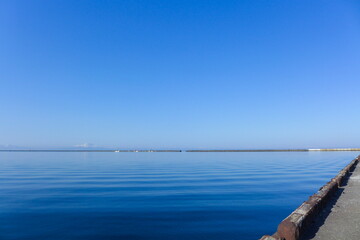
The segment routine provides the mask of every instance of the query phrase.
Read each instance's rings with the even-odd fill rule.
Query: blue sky
[[[14,147],[37,148],[62,148],[88,146],[98,147],[180,149],[196,148],[200,149],[338,147],[360,147],[360,93],[360,3],[356,1],[252,1],[171,0],[117,1],[25,1],[6,0],[0,2],[0,145],[4,149]]]

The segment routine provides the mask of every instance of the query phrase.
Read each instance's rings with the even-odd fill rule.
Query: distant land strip
[[[256,149],[232,150],[186,150],[186,152],[299,152],[318,151],[360,151],[360,148],[327,148],[325,149]]]
[[[106,150],[96,149],[98,150],[92,149],[85,149],[63,150],[59,150],[53,149],[49,150],[43,149],[11,149],[13,150],[6,149],[0,150],[0,152],[298,152],[321,151],[360,151],[360,148],[324,148],[322,149],[319,148],[315,149],[254,149],[232,150],[124,150],[112,149]]]

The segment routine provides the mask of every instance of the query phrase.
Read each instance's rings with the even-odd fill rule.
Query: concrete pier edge
[[[353,171],[360,160],[360,155],[353,160],[345,167],[333,178],[327,183],[319,189],[316,193],[309,197],[309,199],[302,204],[279,224],[276,232],[272,235],[265,235],[259,240],[299,240],[306,230],[314,220],[318,214],[322,211],[330,199],[350,174],[351,171]]]

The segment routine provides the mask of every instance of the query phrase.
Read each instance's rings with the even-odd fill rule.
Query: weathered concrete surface
[[[360,165],[359,163],[347,181],[343,186],[339,187],[337,194],[338,198],[335,196],[332,201],[329,202],[327,207],[322,211],[318,219],[314,223],[312,227],[302,239],[311,240],[309,239],[320,240],[340,240],[344,239],[349,240],[360,240]]]
[[[351,184],[347,185],[350,176],[353,174],[352,183],[355,179],[355,189],[346,189],[357,191],[359,186],[356,182],[358,174],[358,172],[354,173],[356,166],[360,160],[360,155],[359,155],[339,172],[338,174],[322,187],[306,201],[301,205],[279,224],[276,232],[272,236],[266,235],[261,238],[261,240],[275,239],[278,240],[295,240],[312,239],[316,234],[325,221],[330,212],[332,212],[332,207],[337,201],[344,191],[345,187],[347,186],[351,187]],[[357,195],[352,197],[356,199]],[[328,237],[323,239],[329,239]]]

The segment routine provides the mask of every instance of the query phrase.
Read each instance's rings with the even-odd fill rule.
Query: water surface
[[[40,153],[1,152],[0,157],[0,240],[21,239],[54,239],[153,239],[159,240],[202,239],[206,240],[217,239],[258,239],[264,234],[270,234],[276,231],[278,223],[359,154],[355,152],[293,152],[227,153]]]

